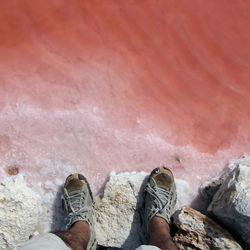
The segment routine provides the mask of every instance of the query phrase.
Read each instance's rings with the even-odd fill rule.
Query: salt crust
[[[36,233],[36,230],[39,222],[40,206],[40,202],[41,198],[28,187],[22,175],[18,174],[20,175],[5,178],[0,181],[0,249],[15,249],[23,243],[29,239],[29,237]]]
[[[7,177],[1,180],[0,181],[0,249],[14,249],[28,239],[39,227],[42,220],[39,221],[39,212],[47,210],[47,203],[41,202],[42,200],[39,195],[28,187],[22,175],[18,174],[17,176]],[[190,190],[190,186],[186,181],[175,179],[176,183],[178,196],[176,209],[179,209],[180,207],[191,203],[195,193],[187,192]],[[139,185],[149,173],[142,172],[138,173],[134,172],[128,172],[116,174],[114,170],[110,174],[110,179],[114,179],[123,177],[125,182],[132,178],[135,182],[132,189],[136,188],[138,193]],[[249,162],[250,156],[246,155],[241,159],[231,161],[228,168],[231,169],[238,163]],[[48,229],[52,219],[47,215],[43,220],[42,224],[45,223]],[[100,220],[97,224],[103,232],[102,224]],[[61,214],[57,212],[56,215],[61,221],[62,217]],[[132,194],[135,202],[136,192]],[[40,233],[45,232],[44,230],[39,230]],[[105,239],[99,234],[104,242]],[[111,227],[109,231],[113,231]],[[120,240],[120,244],[124,236]],[[51,183],[47,183],[48,186]],[[138,181],[137,176],[140,180]],[[96,230],[100,232],[100,230]]]
[[[41,215],[47,210],[42,201],[41,197],[28,187],[23,176],[20,173],[19,175],[5,178],[1,180],[0,185],[0,249],[14,249],[29,239],[29,236],[34,234],[39,228],[42,222],[45,218],[41,219]],[[119,244],[128,236],[131,225],[127,224],[132,222],[134,214],[134,209],[130,209],[135,207],[139,190],[142,183],[149,173],[143,172],[138,173],[134,172],[131,173],[127,172],[118,174],[116,175],[114,171],[111,175],[110,180],[107,184],[105,190],[110,199],[114,199],[113,195],[119,190],[132,201],[124,204],[130,207],[123,208],[128,211],[127,218],[125,215],[123,219],[128,219],[124,226],[123,230],[119,231],[123,234],[117,237],[117,244]],[[108,221],[106,224],[105,220],[112,217],[111,212],[96,206],[95,209],[95,215],[105,221],[96,222],[97,231],[99,240],[103,243],[104,238],[108,237],[110,233],[102,235],[103,230],[102,226],[104,222],[106,226],[111,234],[115,231],[114,228],[120,223],[111,225]],[[190,203],[193,195],[184,192],[189,189],[188,183],[182,180],[176,180],[178,197],[177,204],[177,208],[179,208],[185,203]],[[115,205],[117,212],[116,216],[120,217],[121,208],[115,201]],[[138,242],[139,238],[132,239],[132,246],[136,240]],[[58,214],[62,221],[63,223],[63,218]],[[139,227],[139,223],[133,228]],[[124,186],[125,184],[127,188],[125,191]],[[135,234],[137,238],[140,235]],[[109,186],[113,191],[109,190]],[[115,181],[116,185],[113,185]],[[94,219],[98,221],[98,218]],[[185,194],[183,197],[182,193]]]

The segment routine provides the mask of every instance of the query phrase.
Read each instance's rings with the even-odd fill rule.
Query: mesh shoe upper
[[[144,192],[145,197],[144,200],[144,223],[146,235],[148,231],[148,225],[151,219],[155,216],[161,217],[165,219],[169,224],[170,218],[173,212],[177,197],[176,193],[176,189],[173,174],[169,169],[165,167],[161,167],[153,170],[150,175],[146,186]]]
[[[88,249],[96,249],[97,243],[95,238],[95,234],[93,222],[92,212],[93,208],[92,203],[93,205],[93,200],[92,193],[86,178],[80,174],[73,174],[68,176],[65,182],[64,189],[64,193],[62,199],[62,205],[66,215],[65,219],[68,230],[76,221],[87,221],[90,227],[91,235],[87,248]]]

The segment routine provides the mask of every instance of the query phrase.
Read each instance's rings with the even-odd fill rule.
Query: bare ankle
[[[90,238],[90,228],[87,222],[83,221],[78,221],[71,227],[69,231],[63,232],[56,232],[54,233],[64,241],[66,245],[72,249],[77,250],[83,250],[87,248],[87,245]]]
[[[152,245],[156,246],[162,249],[163,250],[177,250],[177,248],[173,241],[172,240],[170,233],[170,229],[169,225],[166,221],[166,220],[160,217],[153,217],[149,223],[148,229],[149,235],[149,244]]]
[[[154,217],[153,217],[149,223],[149,229],[154,227],[158,227],[161,230],[165,230],[163,231],[167,230],[170,234],[170,229],[169,225],[166,220],[160,217],[156,216]]]

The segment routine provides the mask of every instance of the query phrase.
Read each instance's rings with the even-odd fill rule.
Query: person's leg
[[[92,207],[93,199],[90,187],[86,179],[83,175],[79,174],[73,174],[68,176],[65,182],[64,188],[63,203],[63,207],[66,213],[66,219],[68,231],[62,232],[54,232],[54,234],[61,238],[65,242],[67,246],[75,250],[96,249],[97,245],[93,224],[92,211]]]
[[[54,234],[61,238],[64,241],[66,245],[72,249],[77,250],[82,250],[87,248],[87,245],[90,238],[90,229],[88,223],[84,221],[77,221],[68,231],[62,232],[55,232]]]
[[[171,216],[173,212],[176,201],[176,191],[174,179],[172,172],[167,168],[161,167],[153,170],[150,175],[144,193],[144,225],[147,239],[149,245],[156,246],[164,250],[168,249],[175,250],[178,249],[172,240],[170,233],[170,229],[169,225]]]
[[[87,249],[93,250],[97,248],[97,243],[95,238],[95,234],[93,224],[92,212],[93,208],[92,203],[93,203],[93,199],[91,191],[87,181],[85,177],[79,174],[73,174],[68,176],[65,182],[64,188],[63,201],[63,207],[66,213],[66,221],[68,230],[63,232],[56,232],[39,235],[26,242],[19,250],[31,250],[35,249],[40,250],[48,249],[59,250],[66,250],[70,249],[77,250],[83,250]]]

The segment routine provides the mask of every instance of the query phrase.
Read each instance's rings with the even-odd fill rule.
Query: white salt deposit
[[[40,204],[41,198],[30,189],[27,185],[22,175],[19,175],[15,177],[10,177],[0,180],[0,249],[14,249],[29,239],[29,236],[33,235],[36,231],[38,226],[39,220],[39,216],[41,207]]]
[[[0,249],[13,249],[28,239],[36,230],[40,233],[48,232],[52,230],[63,230],[64,228],[63,213],[61,207],[61,202],[62,186],[65,180],[61,178],[55,178],[55,182],[48,180],[44,182],[37,183],[38,190],[31,189],[26,183],[24,176],[20,174],[19,175],[4,178],[0,180]],[[198,195],[198,192],[194,190],[187,181],[175,177],[177,192],[177,200],[176,209],[178,209],[185,205],[189,205],[193,203],[193,198]],[[114,170],[110,174],[110,179],[117,182],[117,185],[121,185],[125,183],[129,180],[130,185],[132,189],[136,188],[137,193],[143,180],[149,173],[142,171],[136,174],[136,171],[130,172],[124,172],[116,174]],[[245,157],[239,160],[234,160],[229,165],[230,169],[234,164],[243,163],[249,161],[250,157],[245,154]],[[134,191],[134,190],[131,195],[136,197]],[[98,232],[100,238],[100,227]],[[41,195],[36,194],[37,191]],[[130,195],[128,192],[126,195]]]

